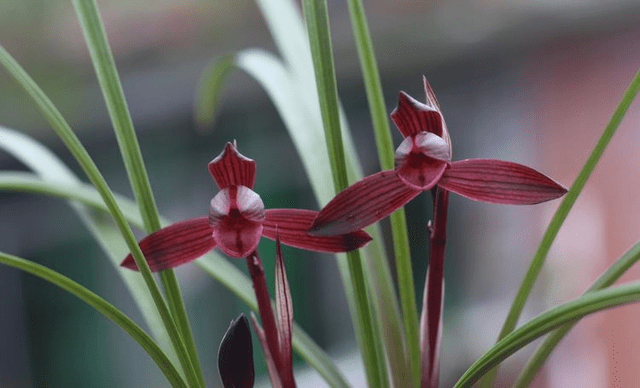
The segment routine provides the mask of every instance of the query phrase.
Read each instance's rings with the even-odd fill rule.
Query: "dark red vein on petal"
[[[529,167],[517,163],[488,159],[470,159],[452,163],[450,168],[446,170],[438,185],[465,197],[475,200],[503,204],[535,204],[555,199],[565,194],[567,190],[555,181],[541,173]]]
[[[252,189],[255,181],[256,167],[255,161],[244,156],[238,152],[234,144],[228,142],[221,154],[209,163],[208,167],[212,176],[220,188],[222,190],[230,186],[245,186]]]
[[[352,232],[330,236],[314,236],[309,234],[308,231],[318,212],[309,210],[297,209],[268,209],[264,211],[266,216],[263,226],[262,236],[275,240],[276,236],[276,232],[283,244],[306,250],[331,253],[345,252],[359,248],[365,245],[372,239],[366,232],[359,230]]]
[[[146,237],[138,243],[149,265],[150,269],[154,272],[172,268],[198,258],[206,253],[215,247],[215,243],[212,236],[212,230],[207,217],[201,217],[173,224],[154,233]],[[120,265],[133,270],[138,270],[137,266],[130,253]]]
[[[295,382],[293,374],[292,357],[292,341],[293,319],[293,310],[291,294],[285,268],[279,237],[276,235],[276,275],[275,273],[276,283],[275,289],[276,295],[276,313],[281,362],[282,368],[281,374],[284,387],[295,387]]]
[[[311,227],[310,234],[317,235],[331,235],[349,232],[363,228],[374,223],[387,216],[410,201],[422,192],[409,186],[398,177],[395,171],[383,171],[362,179],[340,193],[321,210]]]

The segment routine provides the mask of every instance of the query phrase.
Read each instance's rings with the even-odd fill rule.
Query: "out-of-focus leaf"
[[[235,66],[236,54],[228,54],[219,58],[215,58],[202,73],[197,85],[194,108],[194,114],[196,126],[199,130],[204,132],[207,128],[211,128],[215,120],[219,101],[223,87],[228,76]]]
[[[0,126],[0,148],[5,150],[38,174],[40,180],[33,175],[25,173],[10,174],[1,172],[0,189],[7,190],[23,190],[42,193],[75,200],[68,203],[76,212],[116,268],[128,252],[128,248],[119,236],[111,220],[88,209],[85,204],[100,206],[105,212],[107,210],[101,197],[91,186],[81,183],[80,179],[55,155],[51,151],[35,140],[16,131]],[[133,272],[125,271],[118,271],[151,331],[163,349],[173,361],[177,362],[176,356],[157,310],[154,308],[151,295],[142,278]],[[141,226],[141,220],[136,206],[130,202],[122,208],[129,219],[136,218],[136,222]],[[72,195],[82,196],[81,205]],[[118,205],[123,205],[125,199],[119,198]]]

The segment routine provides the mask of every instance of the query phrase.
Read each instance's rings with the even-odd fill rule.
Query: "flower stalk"
[[[429,226],[429,265],[426,276],[422,311],[420,327],[421,337],[420,345],[422,365],[422,371],[421,388],[437,388],[439,384],[439,356],[442,334],[442,313],[444,302],[444,261],[446,241],[446,234],[448,211],[448,200],[449,194],[447,190],[440,188],[432,190],[434,201],[434,221]]]

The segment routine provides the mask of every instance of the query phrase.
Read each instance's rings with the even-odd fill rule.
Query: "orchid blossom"
[[[444,296],[444,261],[449,190],[473,200],[503,204],[534,204],[558,198],[566,193],[566,189],[548,177],[528,167],[515,163],[489,159],[474,159],[452,162],[452,148],[448,131],[434,92],[424,78],[426,103],[422,104],[405,93],[400,91],[398,106],[390,116],[404,137],[395,154],[396,168],[392,171],[383,171],[364,178],[341,192],[322,209],[311,226],[310,233],[319,236],[347,233],[363,228],[387,216],[413,199],[423,191],[432,190],[434,201],[434,221],[429,224],[430,258],[425,284],[420,324],[421,378],[421,388],[437,388],[439,384],[439,352],[442,334],[442,312]]]
[[[227,143],[222,153],[208,164],[208,169],[221,191],[211,200],[209,215],[179,222],[159,230],[142,239],[139,244],[151,270],[155,272],[175,267],[196,259],[216,247],[233,258],[247,258],[255,251],[262,236],[272,239],[276,238],[276,229],[282,244],[313,251],[333,253],[344,252],[359,248],[371,240],[369,235],[361,230],[330,236],[313,236],[308,234],[308,230],[317,215],[316,211],[296,209],[265,209],[260,197],[253,189],[256,171],[256,163],[238,152],[235,143]],[[133,270],[138,269],[130,253],[120,265]]]
[[[420,103],[405,93],[400,91],[398,106],[390,116],[404,137],[395,154],[396,168],[391,171],[382,171],[364,178],[338,194],[323,208],[311,226],[310,233],[319,236],[326,236],[356,231],[380,220],[406,204],[421,193],[437,186],[474,200],[502,204],[534,204],[555,199],[566,193],[566,189],[548,177],[527,166],[515,163],[490,159],[471,159],[453,162],[450,137],[435,95],[425,77],[426,104]]]

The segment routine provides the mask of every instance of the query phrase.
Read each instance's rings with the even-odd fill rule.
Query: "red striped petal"
[[[251,312],[251,318],[253,326],[263,350],[263,353],[265,357],[265,361],[270,379],[273,387],[276,388],[284,388],[284,386],[278,372],[274,358],[269,349],[267,340],[265,332],[259,324],[255,315]]]
[[[309,233],[322,236],[346,233],[361,229],[378,221],[404,205],[421,193],[423,191],[411,187],[398,177],[395,171],[383,171],[364,178],[346,189],[333,198],[320,212],[311,226]]]
[[[297,209],[265,209],[266,218],[263,224],[262,236],[275,240],[277,234],[282,243],[290,246],[313,251],[333,253],[341,252],[345,252],[359,248],[367,244],[372,239],[367,233],[361,230],[355,229],[355,231],[329,236],[314,236],[309,234],[308,231],[312,223],[318,214],[316,211]]]
[[[423,132],[430,132],[435,134],[440,137],[444,138],[443,133],[443,125],[444,121],[441,114],[436,107],[424,104],[418,101],[401,91],[399,95],[398,107],[392,112],[391,117],[394,122],[404,137],[408,137]]]
[[[488,159],[470,159],[451,163],[451,167],[447,169],[439,181],[438,186],[466,197],[478,201],[502,204],[535,204],[559,198],[567,192],[565,188],[550,178],[529,167],[511,162]]]
[[[292,365],[292,341],[293,319],[293,311],[291,294],[286,274],[279,237],[277,234],[276,239],[276,247],[275,302],[279,344],[282,369],[281,374],[282,379],[285,386],[295,386]]]
[[[423,80],[425,91],[426,98],[426,102],[425,104],[431,108],[436,110],[441,111],[441,109],[439,103],[431,86],[427,80],[425,76],[423,76]]]
[[[212,176],[221,190],[230,186],[239,185],[245,186],[252,189],[254,185],[256,172],[256,162],[244,156],[238,152],[234,140],[233,144],[229,142],[226,144],[225,148],[221,154],[209,163],[208,167]]]
[[[215,243],[212,236],[212,228],[208,221],[208,217],[201,217],[176,223],[152,233],[140,241],[139,245],[147,261],[152,272],[164,270],[178,266],[198,258],[206,253],[215,247]],[[129,254],[121,264],[121,266],[134,270],[139,270],[131,254]]]

